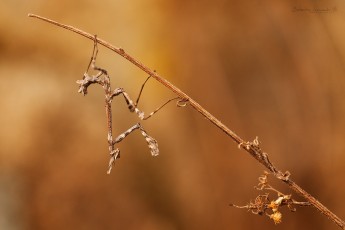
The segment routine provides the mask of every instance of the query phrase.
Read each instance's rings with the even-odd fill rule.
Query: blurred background
[[[344,196],[345,154],[345,29],[345,2],[320,0],[302,1],[265,1],[141,0],[84,1],[0,0],[0,107],[0,229],[165,229],[337,229],[336,225],[312,208],[299,208],[295,214],[283,209],[283,221],[278,227],[267,217],[253,215],[245,210],[228,207],[230,203],[245,205],[259,194],[253,187],[265,169],[229,138],[189,107],[178,108],[172,103],[141,125],[159,142],[160,156],[151,157],[144,138],[136,131],[119,144],[122,154],[110,175],[106,174],[109,157],[103,92],[100,86],[91,86],[86,97],[78,94],[76,80],[81,79],[90,59],[93,43],[83,37],[35,19],[26,17],[28,13],[35,13],[82,29],[124,49],[188,94],[245,140],[252,140],[258,135],[263,150],[269,154],[272,162],[282,171],[289,170],[294,180],[339,216],[345,218]],[[147,75],[116,54],[100,46],[97,64],[110,72],[113,87],[123,87],[135,99]],[[152,78],[146,85],[139,106],[148,114],[174,95]],[[138,122],[138,116],[129,113],[122,97],[113,100],[113,127],[115,136]],[[286,186],[272,178],[271,183],[286,194],[292,193]],[[293,193],[295,199],[301,199]]]

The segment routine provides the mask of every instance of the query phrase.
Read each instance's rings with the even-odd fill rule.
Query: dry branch
[[[345,222],[327,208],[315,198],[300,187],[291,178],[289,172],[283,172],[275,167],[270,161],[267,154],[260,148],[258,139],[256,138],[253,142],[245,141],[221,122],[185,93],[165,79],[130,55],[126,53],[124,49],[116,47],[102,39],[97,37],[96,42],[115,52],[130,62],[155,79],[178,96],[182,100],[188,103],[191,107],[197,111],[213,124],[221,130],[240,146],[238,147],[243,149],[269,170],[275,177],[286,184],[294,191],[302,197],[320,212],[337,224],[340,228],[345,229]],[[47,18],[32,14],[27,16],[39,19],[79,34],[91,40],[95,40],[95,36],[91,34],[69,25],[62,24]]]

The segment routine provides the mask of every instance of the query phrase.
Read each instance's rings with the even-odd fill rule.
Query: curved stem
[[[168,81],[127,53],[126,53],[124,49],[116,47],[102,39],[98,38],[91,34],[72,26],[63,24],[47,18],[33,14],[29,14],[27,16],[39,19],[74,32],[94,41],[115,52],[126,59],[173,92],[183,101],[188,102],[188,104],[226,134],[243,149],[246,151],[270,171],[271,171],[276,178],[282,181],[286,184],[293,190],[308,201],[314,207],[338,225],[340,228],[345,229],[345,222],[327,208],[315,198],[305,191],[293,181],[292,181],[287,173],[283,173],[279,170],[270,162],[266,153],[261,150],[258,140],[254,140],[253,142],[246,142],[240,137],[221,122],[194,100],[185,93]]]

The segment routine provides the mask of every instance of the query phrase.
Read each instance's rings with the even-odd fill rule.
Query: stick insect
[[[135,130],[139,130],[145,139],[152,155],[153,156],[157,156],[159,153],[158,144],[156,140],[147,134],[147,133],[143,127],[139,122],[134,125],[124,132],[119,135],[114,139],[113,137],[112,124],[112,101],[115,96],[122,95],[124,98],[128,107],[129,111],[136,113],[141,120],[146,120],[156,113],[166,105],[173,100],[178,100],[176,105],[180,107],[186,105],[186,101],[185,101],[179,97],[176,97],[169,100],[152,112],[147,116],[145,116],[144,112],[140,111],[137,106],[144,87],[147,82],[151,76],[146,79],[142,85],[138,97],[134,103],[126,91],[122,88],[111,89],[110,78],[108,72],[104,69],[96,66],[96,60],[98,52],[97,39],[95,34],[94,45],[92,55],[86,71],[83,76],[83,79],[76,82],[79,86],[78,92],[81,93],[85,96],[88,92],[88,87],[92,84],[98,84],[102,86],[105,92],[105,104],[107,120],[108,138],[107,136],[108,145],[110,156],[109,164],[107,174],[110,174],[111,171],[116,159],[120,158],[120,150],[117,148],[115,148],[115,144],[119,143],[127,136]],[[89,72],[90,68],[98,72],[94,75],[90,75]]]

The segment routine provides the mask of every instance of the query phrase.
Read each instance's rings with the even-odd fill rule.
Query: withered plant
[[[238,208],[246,209],[254,214],[259,215],[265,215],[274,221],[275,225],[281,223],[282,219],[282,214],[279,210],[280,207],[287,206],[291,212],[295,212],[297,206],[301,207],[305,206],[309,206],[312,204],[309,202],[300,202],[293,199],[291,194],[287,195],[282,193],[276,189],[268,183],[268,177],[269,173],[265,171],[263,175],[259,177],[259,183],[255,188],[260,191],[266,191],[266,193],[258,195],[252,203],[252,201],[248,204],[243,206],[239,206],[234,204],[229,205]],[[273,192],[277,194],[277,197],[273,200],[270,199],[270,192]]]
[[[130,111],[135,113],[143,120],[150,117],[165,105],[171,101],[176,99],[178,101],[177,105],[182,106],[188,105],[198,112],[232,139],[237,144],[239,148],[244,150],[248,153],[268,170],[263,176],[259,177],[259,183],[256,189],[268,192],[257,196],[255,200],[244,206],[240,206],[231,204],[231,206],[239,208],[245,208],[256,214],[269,216],[276,224],[280,223],[282,219],[282,215],[278,208],[286,205],[290,211],[295,211],[297,206],[311,206],[315,208],[341,228],[345,230],[345,222],[336,215],[315,198],[303,189],[292,180],[290,172],[284,172],[278,169],[269,159],[268,154],[261,149],[259,140],[256,138],[252,141],[245,141],[221,122],[185,93],[171,83],[127,53],[124,49],[115,47],[106,41],[86,32],[72,26],[67,25],[33,14],[29,14],[28,17],[33,17],[74,32],[94,41],[94,50],[88,67],[82,80],[78,80],[79,88],[79,92],[83,94],[87,94],[88,87],[92,84],[99,84],[104,88],[105,94],[105,99],[108,127],[108,141],[110,156],[108,172],[109,174],[116,159],[119,159],[120,150],[114,146],[124,139],[124,138],[135,130],[139,130],[144,137],[153,156],[155,156],[159,153],[157,141],[148,135],[139,122],[118,136],[117,138],[113,139],[112,126],[111,103],[113,98],[119,95],[123,95]],[[140,91],[138,98],[134,104],[129,96],[121,87],[111,91],[110,82],[110,78],[106,70],[96,66],[97,46],[99,44],[111,50],[126,59],[147,74],[149,78],[153,78],[170,90],[175,93],[177,97],[168,101],[145,118],[143,111],[142,113],[137,107],[141,92],[147,80],[144,83]],[[294,201],[291,195],[286,195],[280,192],[270,185],[267,178],[268,173],[285,184],[292,190],[306,200],[302,202]],[[87,72],[90,68],[98,72],[92,76]],[[273,192],[277,194],[276,198],[271,200],[269,192]]]

